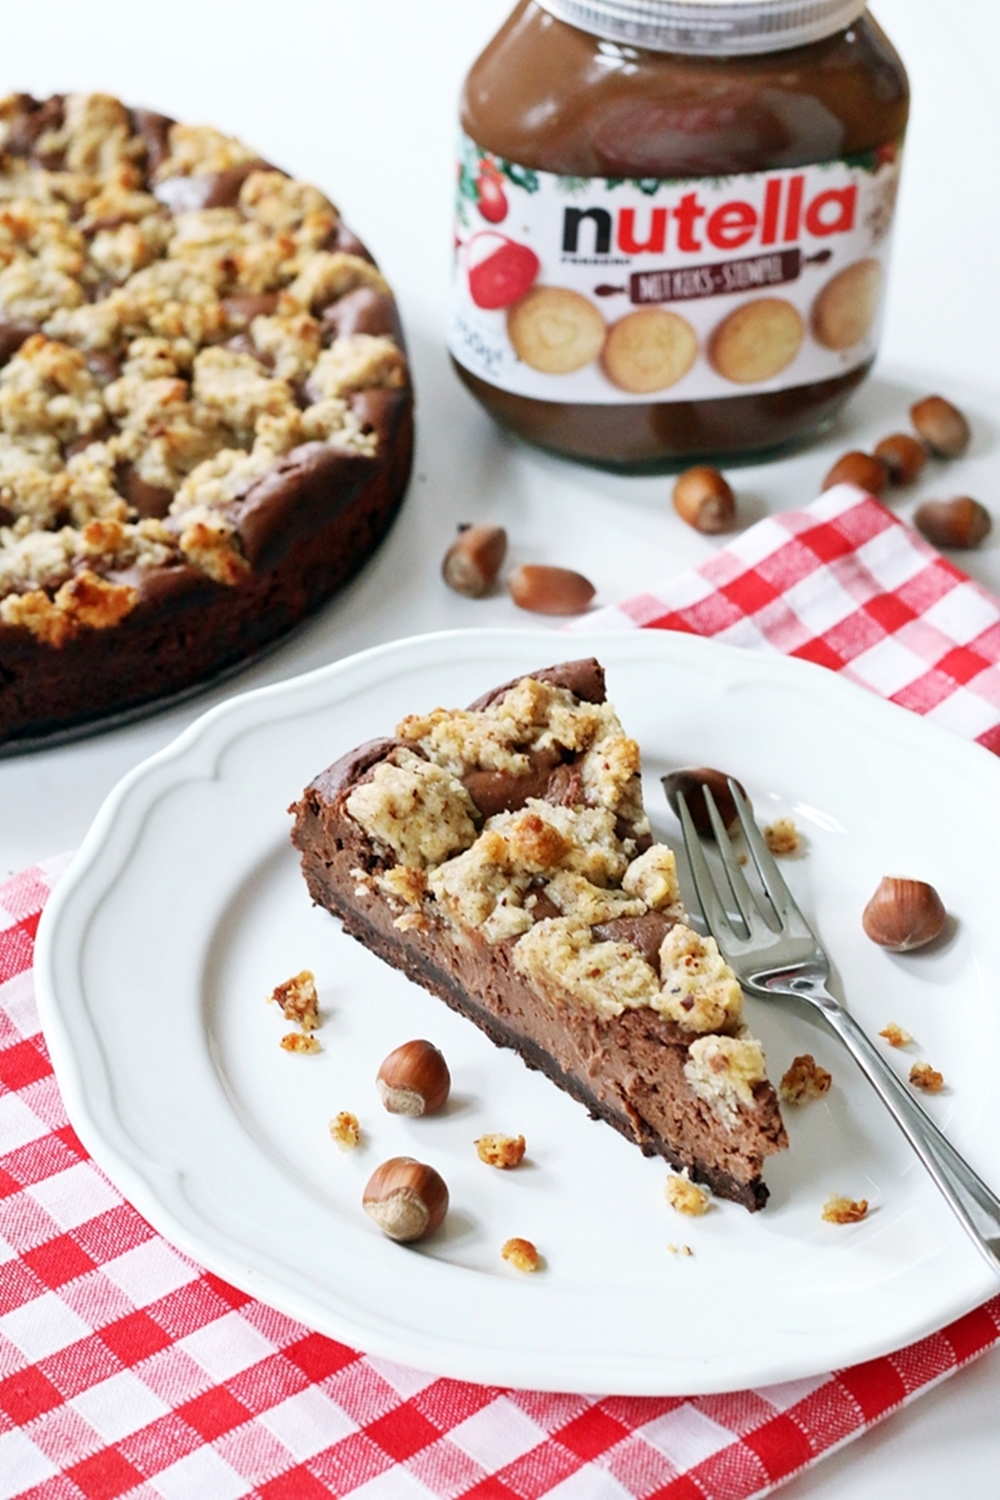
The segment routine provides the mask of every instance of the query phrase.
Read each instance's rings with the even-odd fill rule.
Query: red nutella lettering
[[[761,247],[796,243],[803,232],[818,238],[853,232],[856,228],[858,189],[856,184],[823,190],[807,201],[805,172],[766,178],[760,207],[743,199],[732,199],[709,211],[702,203],[696,189],[685,191],[668,207],[650,205],[648,210],[625,205],[615,211],[600,207],[564,209],[562,251],[567,256],[606,256],[616,252],[625,255],[663,254],[669,247],[682,254],[702,251],[706,245],[726,252],[755,243]],[[589,232],[586,241],[580,238],[585,223]]]
[[[812,236],[823,236],[851,231],[854,227],[857,192],[856,184],[844,188],[824,191],[812,200],[805,212],[805,227]]]
[[[720,206],[710,215],[706,227],[708,242],[718,249],[733,249],[745,245],[753,238],[758,222],[757,212],[751,204],[740,200]]]
[[[784,238],[785,242],[793,242],[798,236],[800,228],[801,211],[805,179],[802,174],[797,174],[789,178],[785,217]]]
[[[695,221],[705,215],[706,210],[698,202],[696,192],[688,192],[682,196],[674,209],[674,217],[678,226],[677,247],[682,252],[702,250],[702,243],[694,237]]]
[[[778,234],[779,212],[782,193],[782,184],[780,179],[772,178],[766,182],[761,233],[761,245],[771,245],[776,242]]]
[[[637,239],[635,231],[636,210],[632,208],[622,208],[619,213],[617,236],[617,243],[620,250],[627,254],[650,253],[661,253],[665,250],[667,227],[667,208],[658,207],[651,210],[649,231],[646,239],[642,241]]]

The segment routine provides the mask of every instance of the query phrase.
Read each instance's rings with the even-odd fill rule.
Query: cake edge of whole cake
[[[403,500],[413,457],[413,392],[395,299],[371,256],[322,191],[274,166],[233,136],[123,104],[111,95],[79,93],[41,99],[11,94],[0,104],[0,744],[9,747],[172,697],[238,665],[291,629],[354,576],[380,544]]]

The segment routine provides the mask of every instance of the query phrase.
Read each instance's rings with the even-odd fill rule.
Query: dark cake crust
[[[399,931],[388,903],[359,894],[359,875],[376,876],[391,865],[344,809],[347,798],[400,743],[384,738],[359,746],[317,777],[294,808],[293,842],[302,854],[302,867],[313,901],[340,917],[346,932],[479,1026],[495,1044],[514,1049],[529,1067],[538,1070],[649,1155],[658,1154],[713,1190],[753,1211],[764,1206],[769,1192],[761,1177],[762,1157],[786,1144],[776,1094],[769,1083],[756,1084],[749,1128],[731,1131],[688,1086],[683,1072],[692,1035],[649,1008],[628,1009],[611,1019],[574,1002],[555,1007],[541,1000],[511,964],[514,939],[490,945],[475,933],[457,944],[442,925]],[[657,912],[598,925],[598,939],[627,937],[652,961],[670,921]],[[580,662],[527,675],[569,687],[588,702],[604,701],[603,673],[595,662]],[[472,706],[481,708],[505,690],[501,687]],[[548,768],[550,785],[565,767]],[[538,784],[535,768],[523,780]],[[507,806],[524,806],[514,795]]]

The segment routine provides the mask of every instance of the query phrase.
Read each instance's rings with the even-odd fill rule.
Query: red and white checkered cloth
[[[31,980],[33,939],[42,905],[64,861],[52,861],[0,886],[0,1500],[328,1500],[747,1500],[765,1493],[1000,1341],[1000,1298],[893,1356],[829,1375],[755,1391],[694,1398],[600,1398],[500,1389],[441,1379],[359,1354],[252,1300],[175,1251],[129,1206],[85,1154],[66,1117],[39,1027]],[[1000,750],[1000,606],[867,497],[844,488],[802,512],[762,521],[693,576],[587,621],[698,631],[819,660]]]
[[[571,628],[659,628],[710,636],[733,645],[774,650],[828,667],[891,700],[1000,753],[1000,602],[944,558],[875,499],[849,484],[833,487],[806,509],[773,515],[754,525],[701,567],[618,606],[588,614]]]

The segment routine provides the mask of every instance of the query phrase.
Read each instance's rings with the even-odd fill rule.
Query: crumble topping
[[[686,1030],[697,1033],[734,1029],[742,1020],[742,991],[732,971],[722,958],[714,939],[700,936],[681,922],[666,934],[660,949],[660,969],[663,980],[660,1012]]]
[[[766,1081],[764,1054],[760,1042],[750,1036],[738,1037],[711,1034],[699,1037],[691,1044],[684,1072],[693,1092],[711,1106],[730,1128],[736,1124],[740,1105],[750,1109],[754,1103],[754,1086]]]
[[[516,1270],[526,1273],[535,1273],[541,1266],[542,1262],[540,1254],[532,1242],[520,1237],[514,1237],[507,1240],[501,1248],[502,1258],[513,1266]]]
[[[692,1257],[694,1253],[691,1247],[686,1244],[682,1244],[678,1245],[671,1242],[666,1246],[669,1253],[686,1257]]]
[[[693,1034],[739,1031],[742,1019],[741,988],[711,938],[702,938],[684,924],[674,853],[661,843],[637,853],[637,841],[649,828],[642,806],[639,746],[624,734],[612,706],[579,701],[569,690],[526,676],[481,710],[433,710],[407,716],[396,728],[399,745],[345,798],[346,811],[396,864],[372,880],[397,905],[402,928],[442,925],[458,940],[470,930],[490,944],[513,941],[512,964],[544,998],[555,1005],[570,997],[611,1018],[628,1008],[649,1007]],[[549,797],[528,797],[521,808],[481,818],[463,780],[481,772],[510,779],[536,772],[549,767]],[[676,922],[661,944],[658,974],[634,940],[598,941],[595,925],[656,912]]]
[[[475,1140],[478,1157],[483,1163],[500,1169],[509,1170],[517,1167],[525,1156],[526,1144],[524,1136],[512,1137],[501,1134],[487,1134]]]
[[[810,1053],[795,1057],[779,1083],[779,1093],[782,1101],[794,1105],[801,1105],[821,1097],[829,1090],[833,1079],[830,1072],[818,1065]]]
[[[825,1204],[822,1213],[822,1219],[827,1222],[838,1224],[849,1224],[858,1222],[866,1217],[869,1205],[867,1200],[854,1200],[838,1195],[832,1195]]]
[[[925,1062],[917,1062],[911,1067],[909,1078],[911,1084],[925,1092],[936,1093],[941,1092],[945,1085],[943,1074]]]
[[[778,819],[772,824],[764,827],[763,836],[769,852],[777,856],[796,854],[800,847],[801,837],[792,818],[785,816]]]
[[[677,911],[680,915],[680,890],[677,875],[675,854],[666,845],[654,844],[631,862],[622,876],[622,889],[639,899],[650,909],[667,912]]]
[[[375,768],[372,778],[356,787],[346,801],[347,811],[377,843],[392,851],[404,864],[420,869],[442,862],[457,850],[464,850],[475,841],[474,807],[467,791],[452,773],[404,748],[398,748]]]
[[[890,1022],[879,1033],[890,1045],[896,1048],[904,1048],[912,1044],[914,1040],[913,1036],[907,1031],[894,1022]]]
[[[29,629],[39,640],[58,647],[81,629],[107,629],[135,607],[140,593],[112,575],[126,568],[188,564],[227,588],[239,584],[248,571],[238,532],[237,508],[251,485],[298,445],[317,441],[364,457],[376,454],[377,434],[363,430],[348,401],[358,391],[406,384],[406,357],[390,337],[359,334],[334,339],[319,317],[335,300],[361,285],[388,295],[385,279],[365,258],[332,248],[339,212],[317,188],[265,167],[252,147],[209,127],[174,124],[168,130],[165,158],[152,171],[149,150],[125,106],[109,95],[78,93],[37,106],[15,94],[0,102],[0,324],[23,324],[26,336],[0,369],[0,622]],[[251,166],[234,206],[201,207],[196,178]],[[59,590],[90,573],[107,586],[100,607],[80,606]],[[162,493],[155,534],[135,508],[136,481]],[[84,533],[89,522],[107,517],[125,529]]]
[[[626,942],[595,941],[590,925],[570,918],[554,918],[537,923],[519,939],[512,952],[513,967],[528,979],[538,994],[551,1003],[558,1004],[566,991],[609,1019],[619,1015],[627,1008],[649,1007],[660,1010],[660,987],[656,973],[631,944]]]
[[[693,1182],[686,1171],[682,1173],[672,1173],[668,1176],[664,1189],[664,1194],[668,1203],[677,1211],[688,1216],[700,1216],[706,1213],[711,1205],[707,1191],[699,1185]]]

